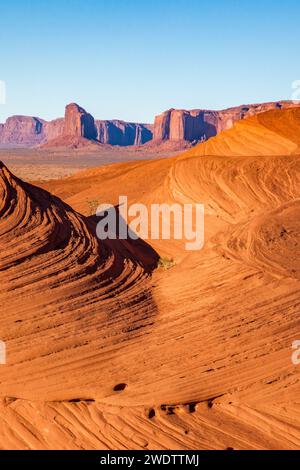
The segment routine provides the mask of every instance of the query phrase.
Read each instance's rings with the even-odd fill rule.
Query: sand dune
[[[0,279],[1,285],[1,335],[8,345],[9,363],[2,367],[0,393],[3,398],[0,427],[0,447],[31,448],[227,448],[298,448],[300,443],[299,385],[300,367],[291,364],[292,342],[300,337],[298,317],[300,291],[298,257],[299,251],[300,157],[300,109],[271,111],[237,123],[234,127],[177,157],[161,160],[111,165],[85,171],[63,180],[44,183],[43,187],[56,196],[16,179],[5,166],[1,167]],[[205,203],[205,248],[199,252],[186,252],[182,241],[157,240],[149,243],[120,241],[99,242],[95,236],[95,224],[90,211],[91,201],[117,203],[120,194],[127,195],[130,203]],[[159,255],[174,258],[174,266],[167,270],[156,268]]]

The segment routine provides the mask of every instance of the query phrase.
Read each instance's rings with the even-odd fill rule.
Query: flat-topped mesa
[[[67,105],[65,110],[64,135],[72,136],[81,137],[92,140],[96,140],[97,136],[97,133],[93,116],[85,111],[85,110],[75,103],[70,103],[72,104]]]
[[[60,120],[52,121],[49,130],[46,126],[48,138],[42,142],[42,147],[48,148],[60,146],[61,147],[75,147],[93,144],[104,144],[122,146],[136,146],[141,145],[151,140],[153,136],[152,131],[152,125],[146,124],[127,122],[120,120],[97,120],[76,103],[72,103],[66,106],[65,115],[62,128]],[[54,137],[51,139],[51,130],[54,129]],[[55,130],[61,130],[59,134]],[[1,140],[1,128],[0,130],[0,142]]]
[[[176,141],[189,141],[189,142],[206,140],[224,130],[231,128],[236,121],[244,119],[253,115],[262,113],[274,109],[284,109],[299,106],[299,103],[288,101],[275,102],[249,105],[244,105],[219,111],[205,110],[201,109],[187,110],[170,109],[155,117],[153,136],[154,140],[159,141],[165,140]]]
[[[151,125],[136,123],[131,123],[120,120],[99,120],[95,121],[97,132],[97,140],[101,143],[113,145],[124,146],[128,146],[132,145],[136,146],[141,145],[151,140],[153,136],[152,133],[152,127]]]
[[[15,143],[19,145],[25,144],[24,145],[39,143],[40,140],[43,139],[43,127],[44,121],[40,119],[35,117],[23,116],[10,116],[6,121],[6,123],[1,125],[0,135],[0,139],[1,143],[11,144]]]
[[[12,146],[31,147],[55,138],[63,132],[64,119],[58,119],[48,122],[37,117],[17,115],[8,118],[4,124],[0,124],[0,144],[8,147]]]

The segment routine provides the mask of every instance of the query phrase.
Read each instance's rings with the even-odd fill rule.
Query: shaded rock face
[[[77,104],[73,103],[66,107],[65,117],[64,134],[70,136],[83,137],[89,140],[94,140],[104,144],[124,146],[135,145],[140,145],[152,139],[152,133],[149,126],[137,123],[130,123],[119,120],[99,120],[95,121],[93,117]]]
[[[70,136],[83,137],[92,140],[96,140],[97,134],[94,118],[82,108],[76,104],[73,103],[66,106],[65,115],[64,130],[63,134]]]
[[[97,140],[101,143],[113,145],[125,146],[134,145],[141,145],[151,140],[153,136],[151,128],[153,126],[144,124],[128,123],[123,121],[117,120],[109,121],[105,120],[103,121],[99,120],[95,121],[97,133]]]
[[[66,107],[64,131],[63,134],[66,136],[71,136],[82,137],[91,140],[97,141],[104,144],[123,146],[137,145],[141,145],[152,139],[153,136],[150,125],[135,123],[130,123],[119,120],[94,120],[94,118],[82,108],[76,104],[72,103]]]
[[[170,109],[155,118],[154,129],[154,140],[188,141],[192,142],[211,137],[217,134],[218,122],[218,113],[214,111],[190,110],[192,111]]]
[[[250,105],[231,108],[222,111],[200,110],[182,110],[170,109],[155,117],[153,133],[153,139],[159,141],[165,140],[176,141],[187,141],[191,142],[196,141],[206,140],[222,131],[231,127],[237,121],[248,117],[252,115],[268,111],[274,109],[283,109],[298,106],[297,104],[287,101],[276,102]]]

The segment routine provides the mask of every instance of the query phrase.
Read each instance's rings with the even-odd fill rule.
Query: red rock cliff
[[[289,101],[276,102],[241,106],[219,111],[205,110],[198,109],[188,111],[182,110],[170,109],[155,117],[153,136],[154,140],[161,141],[161,140],[182,141],[194,141],[205,140],[232,126],[235,121],[243,119],[252,115],[264,112],[273,109],[283,109],[300,105]]]
[[[67,105],[65,110],[64,135],[82,137],[89,139],[96,139],[97,136],[94,118],[82,108],[75,103],[70,103],[72,104]]]

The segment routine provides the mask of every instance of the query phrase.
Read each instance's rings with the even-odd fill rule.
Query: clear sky
[[[0,79],[7,83],[7,103],[0,106],[0,123],[12,114],[28,114],[50,119],[63,115],[65,103],[76,101],[100,120],[116,118],[134,121],[153,122],[154,115],[169,108],[207,108],[218,109],[244,103],[290,99],[292,82],[300,79],[300,26],[300,0],[147,0],[2,0],[0,6]]]

